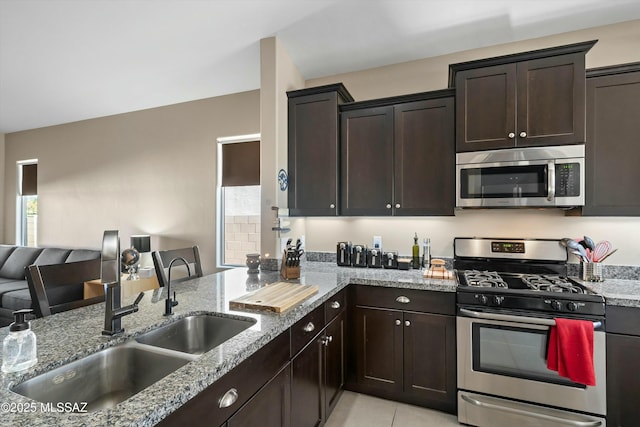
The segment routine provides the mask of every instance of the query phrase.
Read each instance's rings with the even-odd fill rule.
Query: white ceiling
[[[0,134],[121,113],[259,88],[259,39],[277,36],[306,79],[330,75],[502,43],[526,39],[640,18],[640,0],[136,0],[0,0]]]

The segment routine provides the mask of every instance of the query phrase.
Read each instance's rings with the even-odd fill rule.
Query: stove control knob
[[[563,306],[561,302],[556,300],[552,300],[550,304],[553,309],[557,311],[561,311]]]
[[[493,300],[496,306],[497,305],[501,305],[504,300],[504,297],[502,296],[494,296]]]
[[[577,304],[573,302],[569,302],[567,305],[567,309],[572,312],[577,310],[578,308]]]
[[[481,304],[486,305],[488,302],[488,297],[485,295],[484,295],[481,294],[476,296],[478,300]]]

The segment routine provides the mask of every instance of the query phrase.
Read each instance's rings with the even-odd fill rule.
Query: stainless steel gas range
[[[459,422],[476,426],[507,427],[569,427],[589,427],[606,426],[606,351],[604,325],[605,304],[604,298],[567,277],[567,253],[558,240],[523,239],[457,238],[454,241],[454,267],[457,271],[457,348],[458,418]],[[576,383],[547,368],[546,356],[549,327],[556,324],[554,318],[578,319],[594,322],[594,365],[596,384],[592,387]]]

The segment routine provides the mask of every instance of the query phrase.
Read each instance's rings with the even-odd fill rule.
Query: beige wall
[[[288,237],[295,233],[293,229],[290,233],[279,233],[272,230],[277,213],[271,209],[274,205],[280,208],[279,213],[286,213],[287,207],[287,193],[280,190],[277,177],[280,169],[287,169],[287,91],[304,87],[304,80],[293,62],[276,37],[261,40],[261,176],[261,214],[262,218],[261,235],[261,253],[277,258],[280,246],[279,240],[281,236]]]
[[[143,233],[152,235],[152,249],[167,249],[196,244],[200,246],[204,271],[215,272],[216,158],[216,138],[230,136],[258,133],[260,129],[260,92],[256,90],[236,94],[22,132],[6,134],[5,163],[8,171],[4,185],[4,241],[12,244],[15,230],[15,177],[10,166],[23,159],[37,158],[39,178],[39,246],[101,247],[102,232],[106,229],[119,229],[122,247],[129,245],[129,235]]]
[[[636,242],[640,241],[640,218],[585,218],[565,217],[560,210],[467,210],[456,212],[456,217],[439,217],[407,218],[298,219],[293,221],[300,228],[304,228],[306,234],[307,250],[324,251],[334,251],[336,242],[342,240],[349,240],[370,245],[373,235],[382,235],[384,248],[395,249],[409,255],[415,231],[421,237],[430,237],[432,241],[432,253],[437,256],[452,256],[452,240],[454,236],[540,237],[557,238],[566,237],[579,237],[586,234],[597,240],[608,239],[621,250],[607,262],[620,265],[640,265],[640,246]],[[357,101],[445,88],[447,84],[448,64],[595,39],[600,40],[587,55],[587,67],[594,67],[640,61],[640,20],[532,40],[491,47],[345,74],[307,81],[305,86],[310,87],[342,81]]]

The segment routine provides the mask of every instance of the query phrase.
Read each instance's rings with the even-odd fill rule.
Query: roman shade
[[[249,141],[251,142],[233,143],[227,143],[222,145],[222,179],[221,183],[222,187],[260,185],[260,141]]]
[[[26,164],[22,166],[22,172],[21,195],[24,196],[30,196],[37,195],[37,164]]]

